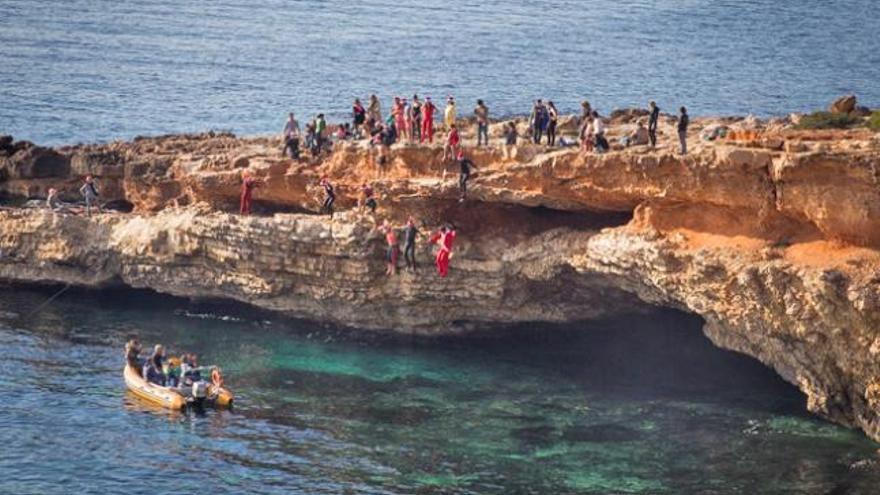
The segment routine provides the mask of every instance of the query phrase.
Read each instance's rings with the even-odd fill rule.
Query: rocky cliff
[[[331,154],[296,162],[282,156],[275,138],[240,139],[230,135],[171,136],[108,144],[48,149],[8,142],[0,152],[0,190],[11,196],[33,196],[55,186],[71,197],[82,174],[96,175],[106,198],[126,203],[136,212],[85,216],[39,209],[12,208],[0,211],[0,279],[31,282],[65,282],[88,286],[130,285],[183,296],[230,298],[293,315],[357,327],[424,333],[455,332],[492,324],[521,321],[565,321],[608,317],[649,307],[645,303],[675,307],[704,317],[706,334],[717,344],[758,358],[806,393],[810,410],[880,439],[880,326],[880,251],[878,176],[880,138],[866,131],[798,132],[781,123],[699,119],[692,128],[693,153],[681,158],[670,149],[623,148],[601,155],[584,155],[571,148],[552,150],[522,144],[511,159],[496,149],[467,149],[478,167],[467,203],[458,203],[453,165],[442,162],[440,146],[395,145],[389,163],[381,167],[365,143],[338,143]],[[384,276],[382,241],[373,229],[375,219],[353,209],[360,185],[368,181],[378,190],[379,217],[399,223],[412,214],[427,226],[453,220],[461,233],[449,279],[439,279],[429,267],[430,247],[422,243],[418,254],[424,266],[414,273]],[[247,218],[234,214],[242,169],[264,181],[256,196],[258,214]],[[333,219],[315,214],[321,193],[316,180],[325,174],[338,186],[340,213]],[[705,142],[698,137],[706,128],[729,125],[728,138]],[[612,137],[627,130],[623,120],[612,123]],[[674,134],[665,122],[660,137]]]

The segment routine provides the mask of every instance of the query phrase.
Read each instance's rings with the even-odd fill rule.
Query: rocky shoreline
[[[329,156],[296,162],[282,156],[279,138],[240,138],[227,134],[169,136],[100,145],[82,145],[52,149],[8,142],[0,153],[0,191],[8,197],[37,197],[53,186],[72,196],[83,174],[95,175],[106,199],[130,206],[134,212],[85,216],[40,209],[10,208],[0,211],[0,279],[29,283],[60,282],[93,287],[125,285],[182,296],[232,299],[292,315],[353,327],[425,334],[456,333],[488,325],[535,321],[560,322],[611,317],[661,304],[703,316],[706,333],[717,345],[756,357],[807,394],[809,409],[838,423],[859,428],[880,441],[880,276],[880,188],[880,136],[867,130],[797,131],[785,120],[696,119],[692,126],[692,154],[678,157],[671,147],[634,147],[586,157],[574,148],[550,149],[529,144],[518,146],[515,158],[505,159],[497,149],[467,149],[478,168],[467,203],[458,203],[453,166],[441,161],[441,146],[394,145],[389,165],[379,166],[366,143],[337,143]],[[374,219],[353,209],[362,182],[372,183],[379,199],[378,217],[400,221],[412,214],[429,226],[452,219],[461,231],[449,279],[439,279],[430,268],[430,250],[419,248],[422,270],[386,278],[383,272],[382,241],[372,231]],[[255,196],[257,216],[233,215],[244,168],[264,183]],[[332,220],[315,214],[320,206],[318,179],[326,174],[337,185],[339,214]],[[705,141],[698,137],[703,130],[722,123],[736,130],[729,139]],[[611,141],[628,129],[630,118],[624,114],[611,124]],[[673,125],[663,122],[660,142],[672,142]]]

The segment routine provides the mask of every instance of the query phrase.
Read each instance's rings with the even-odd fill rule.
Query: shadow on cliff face
[[[589,231],[624,225],[632,219],[632,212],[561,211],[541,206],[531,207],[499,203],[489,203],[474,201],[463,202],[444,200],[425,202],[421,200],[407,203],[405,210],[428,226],[435,226],[447,221],[453,223],[459,231],[471,237],[484,237],[501,238],[507,240],[519,240],[558,228],[566,228],[582,231]]]

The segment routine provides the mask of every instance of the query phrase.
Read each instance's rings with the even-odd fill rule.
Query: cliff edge
[[[7,208],[0,211],[0,279],[27,282],[61,282],[98,287],[122,284],[184,296],[230,298],[293,315],[357,327],[432,334],[464,331],[481,326],[518,321],[565,321],[604,318],[660,304],[699,314],[705,319],[705,332],[717,345],[756,357],[806,393],[810,410],[880,439],[880,275],[880,203],[877,168],[880,163],[880,137],[868,131],[797,131],[780,122],[704,119],[693,122],[691,155],[680,157],[670,148],[620,147],[604,154],[584,154],[573,148],[550,149],[530,144],[518,146],[512,159],[495,149],[466,149],[478,168],[465,203],[459,203],[454,166],[443,161],[440,146],[394,145],[389,163],[380,166],[366,143],[337,143],[329,155],[296,162],[283,156],[276,138],[240,138],[227,134],[181,135],[51,149],[11,142],[0,153],[0,191],[11,197],[38,196],[57,186],[71,199],[83,174],[96,176],[105,199],[133,208],[133,213],[107,213],[90,217],[40,208]],[[385,277],[382,240],[373,229],[376,219],[354,209],[363,182],[374,185],[379,203],[377,218],[388,218],[399,225],[411,214],[427,227],[452,220],[460,232],[449,278],[439,279],[432,270],[430,246],[422,242],[417,253],[421,270]],[[245,217],[234,214],[244,169],[264,183],[255,194],[257,215]],[[319,215],[321,176],[328,176],[340,193],[334,219]],[[729,137],[710,141],[699,138],[709,127],[730,126]],[[611,140],[628,129],[623,121],[612,124]],[[671,122],[663,122],[661,140],[673,135]]]

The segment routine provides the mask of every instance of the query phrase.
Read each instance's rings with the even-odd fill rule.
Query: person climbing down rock
[[[459,201],[464,203],[467,193],[467,183],[470,177],[472,170],[476,168],[471,160],[465,157],[463,151],[459,151],[457,159],[460,169],[459,181],[460,197]]]
[[[254,189],[260,186],[261,182],[251,176],[247,170],[242,171],[242,181],[240,201],[240,214],[245,215],[250,215],[252,202],[253,193]]]
[[[430,242],[438,244],[440,248],[437,253],[435,259],[435,263],[440,277],[444,278],[448,275],[450,259],[453,245],[456,236],[456,232],[452,225],[445,225],[430,238]]]
[[[377,229],[384,234],[386,242],[385,260],[387,265],[385,273],[388,277],[396,274],[397,262],[399,254],[398,238],[395,230],[388,219],[385,219],[382,225],[377,227]]]
[[[359,199],[359,211],[362,212],[364,207],[369,207],[371,214],[375,214],[377,206],[377,202],[374,196],[374,190],[372,186],[364,182],[361,186],[361,196]]]
[[[451,158],[455,157],[458,153],[460,142],[460,136],[456,125],[453,123],[450,128],[447,138],[447,141],[444,149],[443,160],[445,162]]]
[[[85,178],[85,183],[80,187],[80,192],[85,201],[86,209],[86,215],[91,216],[91,208],[94,204],[100,214],[102,211],[101,206],[98,200],[99,194],[93,179],[90,175]]]
[[[406,266],[409,271],[416,271],[417,267],[415,256],[415,248],[416,238],[421,234],[416,226],[414,218],[410,216],[407,221],[404,231],[404,251]]]
[[[323,213],[328,213],[332,220],[334,214],[333,205],[335,201],[335,192],[333,187],[328,178],[329,177],[323,176],[319,184],[324,188],[325,194],[325,198],[322,204],[321,211]]]

